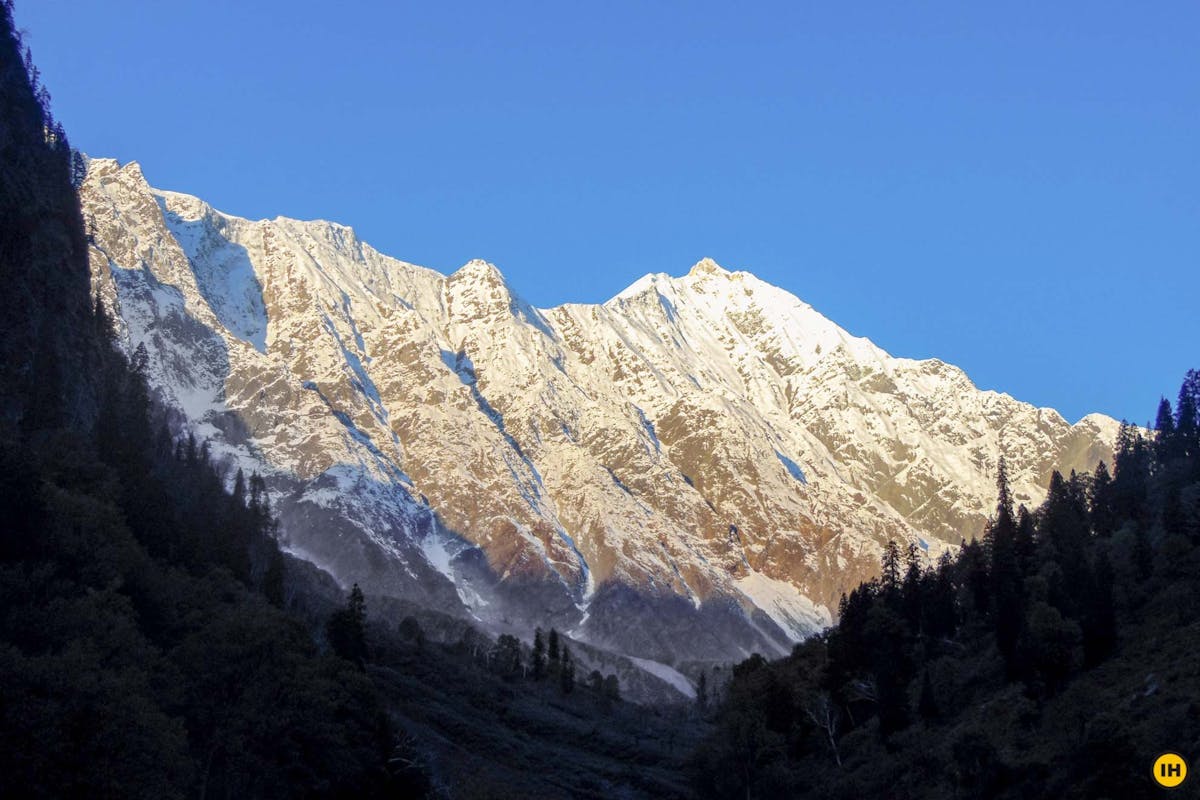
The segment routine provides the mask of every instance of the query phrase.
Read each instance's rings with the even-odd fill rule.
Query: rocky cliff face
[[[288,547],[348,582],[474,618],[494,629],[553,625],[599,647],[659,661],[735,658],[755,650],[774,654],[827,623],[840,593],[874,572],[885,540],[914,541],[928,557],[980,531],[994,503],[994,466],[1003,454],[1018,501],[1038,503],[1052,469],[1089,469],[1110,456],[1117,423],[1094,414],[1071,426],[1058,413],[975,388],[963,372],[939,361],[901,360],[846,332],[785,291],[704,259],[682,278],[649,274],[605,304],[536,309],[521,300],[494,266],[475,260],[449,276],[385,257],[339,224],[283,219],[248,221],[220,213],[194,197],[152,189],[136,165],[94,159],[80,194],[90,231],[94,285],[117,314],[127,347],[147,346],[152,384],[221,459],[266,476]]]

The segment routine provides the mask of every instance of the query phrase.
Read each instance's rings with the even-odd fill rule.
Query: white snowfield
[[[849,334],[788,292],[704,259],[683,276],[647,275],[604,304],[535,309],[520,299],[493,265],[475,260],[448,276],[381,255],[340,224],[284,219],[251,221],[222,214],[195,197],[150,188],[137,164],[93,159],[81,195],[92,238],[95,287],[116,312],[126,347],[147,346],[154,387],[224,462],[267,476],[287,547],[348,582],[426,602],[497,628],[557,627],[587,642],[644,659],[677,684],[672,664],[787,651],[791,642],[828,625],[840,594],[874,573],[885,541],[917,542],[928,559],[978,532],[994,506],[996,461],[1004,455],[1017,501],[1039,503],[1052,469],[1088,469],[1110,456],[1117,422],[1096,414],[1069,425],[1058,413],[975,387],[961,370],[939,361],[893,358],[870,341]]]

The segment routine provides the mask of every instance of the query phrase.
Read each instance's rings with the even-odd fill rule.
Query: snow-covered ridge
[[[341,224],[280,219],[250,221],[221,213],[195,197],[150,188],[137,165],[93,159],[80,197],[93,236],[92,263],[96,288],[118,314],[127,345],[146,344],[155,386],[228,461],[267,474],[288,546],[348,582],[455,610],[497,629],[555,626],[599,646],[668,666],[683,661],[785,651],[791,641],[828,623],[840,593],[874,572],[883,541],[917,541],[930,558],[980,529],[994,503],[994,465],[1004,454],[1018,501],[1037,503],[1052,468],[1088,469],[1110,454],[1117,423],[1091,414],[1072,427],[1055,412],[976,388],[962,371],[936,360],[902,360],[843,329],[785,290],[704,259],[682,276],[648,274],[604,304],[534,308],[486,261],[472,261],[448,276],[380,254]]]

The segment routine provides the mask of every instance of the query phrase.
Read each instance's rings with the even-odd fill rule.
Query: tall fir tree
[[[558,675],[561,668],[560,643],[560,636],[555,628],[552,627],[548,635],[547,648],[547,665],[549,673],[552,677]]]
[[[901,559],[899,547],[895,540],[889,540],[885,547],[881,560],[881,583],[884,591],[890,595],[895,593],[900,589],[901,573]]]
[[[1170,402],[1165,398],[1161,398],[1156,417],[1155,430],[1154,452],[1158,463],[1165,466],[1175,459],[1184,448],[1179,447],[1180,443],[1176,435],[1175,418]]]
[[[918,714],[927,724],[936,720],[940,715],[935,697],[932,683],[928,669],[924,669],[918,704]]]
[[[974,539],[960,548],[962,553],[961,564],[965,572],[967,585],[969,590],[973,609],[980,617],[988,613],[991,603],[991,581],[989,570],[988,558],[981,542]]]
[[[541,628],[537,628],[535,632],[532,648],[531,659],[531,669],[533,680],[540,680],[545,676],[546,670],[546,649],[545,642]]]
[[[923,604],[924,632],[931,636],[945,638],[953,637],[957,629],[957,608],[955,598],[956,594],[953,575],[955,566],[951,553],[947,550],[941,556],[929,582],[928,592]]]
[[[1179,445],[1179,456],[1192,460],[1194,469],[1192,475],[1193,479],[1200,479],[1200,371],[1192,369],[1186,375],[1179,392],[1176,410],[1175,430]]]
[[[1139,429],[1122,420],[1119,428],[1114,457],[1113,488],[1114,507],[1117,515],[1131,521],[1140,521],[1144,518],[1147,502],[1147,481],[1150,469],[1149,448]]]
[[[558,674],[560,689],[565,694],[569,694],[573,692],[576,680],[575,664],[568,648],[563,645],[561,655],[559,672]]]
[[[1014,515],[1005,462],[1001,457],[997,472],[997,514],[990,523],[985,540],[989,543],[991,590],[993,601],[993,623],[998,647],[1011,670],[1024,614],[1023,574],[1017,550],[1017,525]]]
[[[1117,622],[1114,595],[1114,577],[1112,565],[1105,550],[1100,550],[1095,560],[1092,578],[1089,582],[1085,608],[1081,627],[1082,631],[1085,665],[1094,666],[1109,656],[1115,647]]]
[[[1113,505],[1113,483],[1107,467],[1104,461],[1100,461],[1093,474],[1090,503],[1090,515],[1092,529],[1097,536],[1107,538],[1113,534],[1115,526],[1115,511]]]
[[[924,597],[923,578],[920,550],[916,543],[910,541],[907,546],[905,557],[906,568],[901,586],[901,607],[906,620],[911,628],[915,631],[919,631],[922,619],[922,609]]]
[[[1023,504],[1018,508],[1016,530],[1014,536],[1014,549],[1023,575],[1029,575],[1033,569],[1036,546],[1035,537],[1035,524],[1033,516]]]
[[[326,625],[327,638],[331,648],[335,654],[363,668],[367,656],[366,611],[365,596],[356,582],[348,595],[347,606],[332,613]]]

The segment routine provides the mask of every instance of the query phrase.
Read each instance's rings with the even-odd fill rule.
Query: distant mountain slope
[[[347,582],[475,617],[494,629],[552,625],[599,646],[662,662],[736,658],[753,651],[784,652],[792,641],[829,623],[838,595],[875,571],[881,546],[889,538],[916,541],[931,555],[980,531],[994,500],[994,468],[1003,454],[1017,501],[1037,504],[1052,469],[1089,469],[1110,456],[1117,423],[1093,414],[1072,426],[1057,413],[976,388],[960,370],[942,362],[899,359],[841,329],[795,297],[752,276],[702,260],[686,276],[648,275],[605,304],[534,309],[513,292],[495,266],[475,260],[448,276],[380,255],[343,225],[284,219],[249,221],[220,213],[195,197],[152,189],[136,165],[93,159],[81,195],[92,240],[93,281],[117,313],[128,345],[146,344],[153,383],[221,457],[266,474],[289,548]]]

